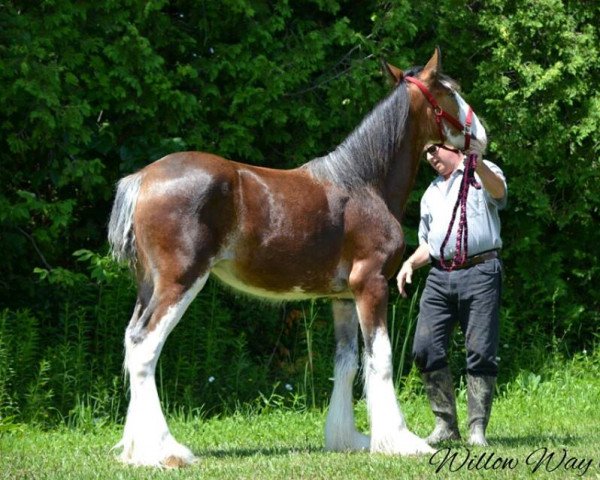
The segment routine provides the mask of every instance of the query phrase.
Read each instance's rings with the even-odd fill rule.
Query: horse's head
[[[459,88],[455,81],[441,73],[441,53],[437,47],[431,58],[424,67],[418,67],[405,72],[389,64],[385,64],[386,69],[396,83],[400,84],[405,80],[411,97],[411,110],[420,126],[421,144],[434,143],[445,143],[462,150],[473,148],[483,152],[487,145],[487,136],[484,128],[477,116],[458,92]]]

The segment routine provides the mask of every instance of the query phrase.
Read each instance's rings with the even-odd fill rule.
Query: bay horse
[[[129,375],[131,396],[122,439],[117,445],[123,462],[139,465],[181,466],[194,462],[194,454],[172,437],[160,405],[155,380],[155,368],[165,340],[212,273],[221,281],[249,295],[279,300],[325,297],[332,299],[336,347],[333,391],[325,427],[325,449],[332,451],[366,451],[396,454],[422,454],[434,451],[420,438],[410,432],[399,407],[392,381],[392,353],[387,328],[388,279],[398,270],[405,245],[400,223],[425,144],[438,140],[443,127],[447,142],[460,149],[466,133],[435,118],[440,109],[464,120],[468,106],[458,93],[456,84],[441,73],[441,54],[438,48],[424,67],[411,70],[412,80],[417,78],[440,104],[434,108],[420,88],[394,66],[385,64],[396,86],[334,151],[289,171],[247,165],[200,152],[179,152],[165,157],[120,180],[109,224],[109,240],[114,257],[131,265],[138,282],[137,301],[125,334],[125,368]],[[358,326],[364,341],[364,383],[371,433],[370,437],[355,430],[352,388],[358,365]],[[473,117],[472,139],[485,143],[486,133],[477,116]]]

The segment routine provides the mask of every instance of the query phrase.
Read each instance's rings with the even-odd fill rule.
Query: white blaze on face
[[[474,111],[472,115],[471,134],[471,145],[473,146],[477,145],[478,149],[484,152],[487,146],[487,133]],[[463,132],[455,133],[456,131],[444,122],[444,133],[450,143],[455,147],[460,149],[464,148],[465,137]],[[461,97],[459,93],[452,89],[452,92],[459,108],[458,120],[464,125],[470,107],[468,103]],[[450,84],[445,86],[451,88]]]
[[[477,115],[473,111],[471,130],[472,140],[476,140],[480,147],[483,152],[487,146],[487,136],[486,132]],[[464,126],[469,108],[469,106],[463,98],[456,92],[454,92],[455,98],[459,106],[459,120]]]

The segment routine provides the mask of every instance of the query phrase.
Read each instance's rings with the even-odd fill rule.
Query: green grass
[[[494,455],[488,465],[499,457],[519,462],[514,470],[470,470],[465,466],[457,471],[451,471],[446,467],[436,474],[436,466],[430,464],[430,457],[406,458],[362,453],[348,454],[323,452],[323,432],[325,413],[317,410],[302,413],[280,409],[272,409],[220,418],[183,420],[172,417],[170,424],[175,437],[189,446],[200,457],[197,464],[181,470],[159,470],[123,466],[114,459],[110,449],[119,439],[120,427],[115,425],[74,429],[63,428],[49,431],[42,431],[31,426],[21,425],[0,431],[0,478],[13,479],[159,478],[272,479],[300,478],[315,479],[384,478],[389,479],[436,478],[579,478],[578,472],[562,466],[548,473],[543,465],[533,474],[533,465],[526,465],[526,458],[533,452],[544,447],[556,454],[549,467],[553,467],[566,448],[567,458],[574,457],[578,461],[593,460],[583,478],[600,478],[600,416],[597,409],[600,404],[600,381],[596,367],[586,368],[585,361],[574,368],[557,369],[543,378],[531,373],[524,373],[502,389],[496,400],[488,433],[491,447],[474,449],[472,456]],[[410,426],[417,434],[425,436],[431,427],[433,418],[422,395],[407,395],[402,407]],[[366,431],[368,425],[363,401],[356,406],[357,421],[360,428]],[[459,390],[459,413],[462,431],[465,432],[465,391]],[[467,452],[462,444],[456,443],[447,446],[463,460]]]

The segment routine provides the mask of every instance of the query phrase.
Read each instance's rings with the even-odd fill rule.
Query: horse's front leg
[[[325,446],[328,451],[353,451],[369,449],[369,437],[358,432],[355,427],[353,408],[353,386],[358,366],[358,319],[355,302],[351,300],[332,300],[336,346],[334,373],[334,386],[325,428]]]
[[[426,442],[409,431],[397,401],[392,379],[392,351],[387,329],[387,312],[388,290],[387,281],[380,270],[369,268],[368,264],[356,265],[351,274],[350,285],[355,296],[360,325],[364,340],[364,379],[368,412],[371,429],[370,451],[376,452],[405,455],[431,453],[435,451]]]

